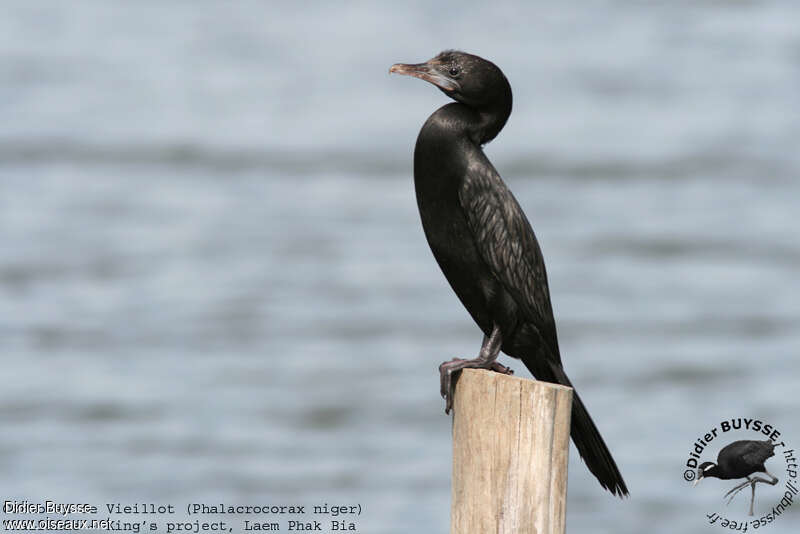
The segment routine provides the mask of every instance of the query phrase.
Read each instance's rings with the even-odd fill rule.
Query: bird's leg
[[[764,468],[764,473],[772,479],[768,481],[760,477],[754,477],[756,480],[771,485],[775,485],[777,484],[779,480],[778,478],[774,476],[765,469]]]
[[[729,504],[738,492],[748,485],[750,485],[752,489],[750,515],[753,515],[753,508],[755,485],[759,482],[774,485],[778,483],[778,479],[765,470],[764,473],[768,475],[771,480],[767,480],[761,477],[756,476],[750,477],[748,476],[746,481],[727,492],[723,498],[730,496],[726,504]]]
[[[512,370],[496,361],[502,345],[502,336],[498,326],[494,325],[491,335],[485,336],[478,356],[473,359],[464,359],[454,358],[453,360],[444,362],[439,366],[441,395],[446,401],[445,413],[449,413],[453,406],[453,399],[456,382],[461,371],[465,368],[474,368],[487,369],[506,374],[513,374]]]
[[[771,480],[767,480],[763,478],[755,476],[752,478],[751,487],[752,492],[751,496],[751,500],[749,513],[750,517],[754,515],[753,507],[754,509],[754,503],[755,489],[756,483],[760,482],[768,484],[773,485],[777,484],[778,479],[765,470],[764,472],[772,479]]]
[[[749,476],[748,476],[746,481],[736,486],[727,492],[723,497],[724,498],[730,496],[726,504],[730,504],[735,496],[740,491],[745,487],[753,483]]]
[[[752,489],[752,494],[750,497],[750,515],[753,515],[753,503],[756,499],[756,484],[760,482],[773,486],[778,483],[778,477],[772,476],[765,468],[764,471],[771,480],[759,477],[753,477],[752,480],[754,481],[749,484]]]

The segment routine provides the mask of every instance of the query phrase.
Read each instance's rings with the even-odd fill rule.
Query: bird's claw
[[[500,362],[494,361],[490,370],[503,374],[509,375],[513,375],[514,371],[510,368],[499,363]]]
[[[445,413],[448,415],[453,408],[453,401],[456,383],[460,375],[461,370],[465,368],[486,368],[492,371],[508,375],[513,375],[513,370],[508,367],[503,365],[495,360],[489,366],[479,360],[467,360],[459,358],[453,358],[452,360],[444,362],[439,366],[440,378],[440,394],[445,400]]]
[[[462,368],[461,366],[452,364],[458,364],[467,360],[457,358],[453,358],[452,360],[444,362],[439,366],[440,378],[440,394],[445,400],[445,413],[449,414],[452,409],[455,388],[455,384]]]

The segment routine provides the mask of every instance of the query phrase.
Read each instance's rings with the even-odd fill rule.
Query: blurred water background
[[[726,509],[720,499],[730,484],[710,480],[691,492],[680,475],[692,441],[725,417],[754,416],[770,421],[799,445],[797,355],[800,344],[800,242],[795,222],[800,198],[800,4],[796,2],[411,2],[407,3],[110,1],[35,2],[6,0],[0,22],[0,341],[4,382],[0,392],[0,479],[4,498],[85,502],[363,504],[362,533],[447,532],[450,495],[450,423],[438,394],[437,366],[444,358],[475,355],[482,337],[448,287],[430,254],[418,220],[412,182],[412,152],[418,128],[446,98],[427,83],[387,74],[391,63],[424,61],[444,48],[460,48],[490,58],[503,68],[515,90],[515,109],[505,130],[486,150],[534,224],[546,258],[565,365],[614,453],[633,495],[622,503],[601,490],[572,449],[567,524],[570,532],[707,532],[702,515],[711,509],[745,511],[747,494]],[[797,532],[800,504],[768,527],[770,532]],[[756,504],[777,501],[778,488],[759,487]]]

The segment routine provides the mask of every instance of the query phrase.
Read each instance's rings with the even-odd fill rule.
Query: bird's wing
[[[750,441],[742,457],[749,465],[761,465],[770,457],[774,456],[774,451],[773,453],[774,445],[769,441]]]
[[[745,469],[763,464],[769,457],[774,456],[773,450],[774,446],[771,442],[767,441],[739,440],[728,445],[721,450],[718,456],[718,464],[724,463],[733,469]]]
[[[559,359],[557,338],[543,256],[531,226],[520,206],[495,169],[485,157],[468,166],[466,175],[459,191],[459,200],[481,256],[498,280],[525,314],[528,325],[536,328],[554,356]]]

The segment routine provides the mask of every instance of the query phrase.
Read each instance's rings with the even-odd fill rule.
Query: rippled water
[[[564,361],[626,477],[633,497],[621,503],[604,494],[572,451],[567,522],[571,532],[706,532],[701,515],[728,489],[720,482],[690,493],[681,478],[686,453],[696,437],[723,418],[754,415],[779,425],[787,438],[800,444],[796,367],[800,337],[800,243],[795,225],[800,189],[800,5],[788,2],[605,2],[517,5],[473,3],[347,4],[316,2],[297,7],[265,3],[95,2],[48,4],[8,1],[0,25],[0,337],[5,383],[0,392],[0,481],[5,497],[78,501],[362,503],[364,533],[446,532],[449,520],[450,424],[442,412],[436,367],[446,357],[475,354],[481,337],[434,264],[420,229],[411,181],[411,156],[418,127],[445,97],[423,83],[386,74],[395,61],[423,61],[443,48],[458,47],[487,56],[503,67],[515,90],[515,109],[507,128],[486,150],[530,216],[547,259]],[[769,526],[770,532],[796,532],[799,507]],[[758,488],[766,502],[776,488]]]

